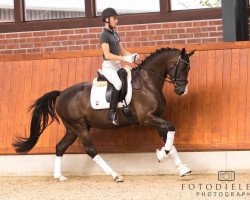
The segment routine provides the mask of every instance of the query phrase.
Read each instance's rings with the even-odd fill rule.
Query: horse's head
[[[194,50],[189,53],[186,52],[185,48],[183,48],[180,53],[180,54],[175,55],[169,62],[166,68],[166,73],[173,84],[174,86],[174,91],[176,94],[181,96],[182,95],[187,94],[188,90],[188,75],[190,68],[190,64],[189,57],[193,55],[195,51],[196,50]]]

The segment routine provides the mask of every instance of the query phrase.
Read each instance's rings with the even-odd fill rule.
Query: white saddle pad
[[[106,99],[107,81],[104,81],[98,82],[96,77],[93,80],[93,85],[92,85],[90,98],[91,106],[94,109],[108,109],[110,105],[111,104],[106,101]],[[127,93],[125,99],[125,100],[128,106],[130,104],[132,97],[132,90],[131,79],[132,81],[131,74],[131,69],[128,67],[124,67],[128,74],[127,79]],[[118,108],[125,106],[125,103],[123,102],[119,102],[118,104]]]

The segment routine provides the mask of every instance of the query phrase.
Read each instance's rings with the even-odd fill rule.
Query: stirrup
[[[115,125],[119,125],[118,117],[117,112],[113,111],[110,111],[110,118],[111,122]]]

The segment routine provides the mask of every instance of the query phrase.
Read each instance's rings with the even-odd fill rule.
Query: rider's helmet
[[[102,21],[105,22],[105,20],[107,17],[114,16],[118,16],[118,14],[115,9],[111,8],[107,8],[103,10],[102,15]]]

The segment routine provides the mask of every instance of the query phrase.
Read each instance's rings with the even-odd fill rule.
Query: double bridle
[[[177,79],[177,74],[179,66],[179,63],[182,62],[186,63],[188,66],[188,71],[190,68],[190,63],[182,59],[181,58],[181,54],[178,58],[177,62],[172,66],[170,68],[167,73],[167,77],[169,80],[166,79],[151,71],[145,68],[139,68],[147,71],[148,71],[148,72],[157,77],[161,79],[166,82],[171,83],[176,87],[177,86],[176,83],[178,81],[184,82],[186,84],[189,82],[185,79]],[[169,74],[169,73],[176,65],[174,78],[171,78]],[[135,62],[136,56],[134,59],[134,64]],[[138,59],[140,62],[142,61]]]

